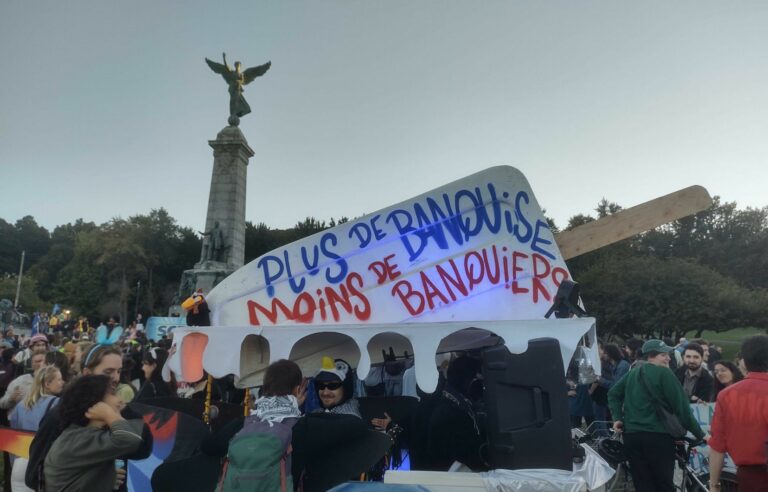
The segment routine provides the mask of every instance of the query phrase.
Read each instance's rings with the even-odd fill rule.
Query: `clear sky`
[[[251,67],[272,60],[272,70],[245,88],[253,112],[240,125],[256,154],[248,168],[247,220],[285,228],[310,215],[323,219],[364,215],[493,165],[511,164],[526,174],[540,203],[561,227],[572,214],[590,211],[602,196],[628,207],[695,183],[741,206],[768,206],[768,2],[677,1],[321,1],[63,1],[3,0],[0,7],[0,215],[11,222],[29,213],[48,228],[80,218],[100,222],[165,207],[182,225],[203,228],[213,159],[208,143],[226,124],[229,100],[224,81],[205,66],[204,57],[220,60],[221,51]]]

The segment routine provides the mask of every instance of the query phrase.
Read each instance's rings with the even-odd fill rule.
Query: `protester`
[[[46,366],[39,369],[35,374],[32,386],[26,398],[16,406],[11,416],[11,427],[19,429],[37,431],[41,420],[47,412],[56,402],[64,386],[64,380],[58,368],[54,366]]]
[[[25,478],[25,483],[33,489],[37,488],[41,483],[43,463],[51,446],[56,442],[63,428],[61,422],[58,405],[44,419],[30,446],[30,453],[29,464]],[[119,384],[122,367],[122,359],[120,350],[110,345],[94,345],[87,352],[83,361],[83,375],[100,375],[107,376],[113,389]],[[152,438],[148,427],[144,426],[143,433],[144,445],[135,453],[124,458],[138,460],[147,458],[151,452],[152,446]],[[140,416],[133,413],[129,408],[125,408],[122,415],[126,418],[140,418]],[[125,470],[120,470],[119,475],[124,476]]]
[[[684,366],[677,369],[675,374],[682,385],[691,403],[704,403],[710,401],[713,384],[713,378],[704,365],[704,351],[701,345],[695,342],[691,342],[686,346],[683,354]]]
[[[82,367],[83,359],[88,352],[93,346],[94,344],[90,342],[86,341],[77,342],[74,353],[73,361],[70,368],[74,376],[75,375],[80,375],[82,372]]]
[[[29,366],[28,363],[32,353],[37,350],[47,351],[49,347],[49,342],[47,337],[41,333],[30,338],[28,347],[18,352],[14,358],[14,362],[20,365],[25,366],[27,370]]]
[[[21,401],[26,398],[30,391],[34,381],[34,374],[23,374],[15,379],[9,384],[5,395],[0,400],[0,408],[10,411]],[[46,353],[45,349],[35,351],[30,358],[31,369],[33,373],[43,366],[45,362]]]
[[[61,333],[55,333],[52,335],[48,335],[49,349],[51,351],[57,351],[63,348],[64,339]]]
[[[58,401],[58,396],[61,392],[64,385],[64,381],[58,368],[51,366],[41,367],[36,373],[30,392],[24,400],[15,407],[10,419],[11,428],[37,432],[42,419]],[[28,461],[26,458],[17,457],[13,462],[11,477],[11,492],[21,492],[32,491],[23,483]]]
[[[670,337],[665,337],[661,340],[667,345],[672,346],[676,349],[670,352],[670,368],[673,372],[683,365],[682,357],[674,343],[673,339]]]
[[[703,363],[705,368],[710,369],[712,364],[717,360],[712,358],[714,350],[713,351],[711,345],[706,339],[700,338],[691,340],[691,343],[695,343],[701,346],[703,353],[702,357],[703,359]],[[719,356],[719,353],[716,354]]]
[[[480,377],[480,361],[465,356],[454,359],[448,367],[445,387],[429,419],[426,451],[429,470],[447,471],[455,460],[475,470],[487,469],[487,465],[481,455],[481,447],[485,440],[479,426],[473,405],[472,390],[475,383]]]
[[[709,355],[707,361],[709,367],[713,367],[714,364],[722,359],[722,351],[723,351],[722,347],[717,346],[713,344],[709,344]]]
[[[118,481],[114,460],[138,450],[143,443],[142,433],[144,424],[142,420],[125,420],[120,412],[124,404],[114,393],[114,385],[109,377],[101,375],[81,376],[63,394],[59,412],[61,425],[64,430],[51,447],[45,459],[44,471],[46,491],[75,490],[94,492],[111,492]]]
[[[209,374],[205,370],[201,379],[195,382],[189,383],[182,383],[178,384],[176,392],[178,397],[190,399],[205,399],[207,395]],[[221,400],[221,392],[215,382],[211,387],[212,400],[219,401]],[[168,374],[169,378],[173,375],[169,370]]]
[[[8,328],[3,334],[3,341],[10,345],[10,349],[11,348],[17,349],[19,346],[19,342],[12,328]]]
[[[129,324],[128,328],[124,331],[123,335],[126,339],[131,340],[135,339],[137,335],[137,331],[136,322],[134,321]]]
[[[136,402],[152,398],[176,396],[175,384],[164,381],[161,374],[162,368],[166,362],[168,357],[168,352],[162,348],[156,347],[152,347],[144,352],[142,360],[142,370],[145,378],[144,382],[135,398]]]
[[[49,333],[53,333],[54,331],[58,330],[59,322],[60,321],[57,315],[53,314],[50,316],[49,323]]]
[[[607,392],[629,371],[630,365],[624,358],[621,350],[618,345],[614,344],[598,344],[601,361],[601,377],[591,386],[590,390],[593,403],[593,411],[595,420],[600,422],[598,425],[601,431],[607,431],[607,426],[601,422],[608,421],[607,396]]]
[[[710,468],[710,490],[719,490],[720,485],[719,481],[724,461],[724,454],[727,452],[737,466],[737,479],[740,492],[768,492],[768,335],[756,335],[745,339],[742,344],[741,353],[748,372],[745,379],[722,390],[718,397],[712,421],[711,431],[709,464]]]
[[[743,379],[744,377],[742,373],[736,365],[729,361],[719,360],[713,364],[713,371],[714,375],[712,396],[711,401],[716,402],[720,392],[727,387]]]
[[[95,340],[97,344],[106,345],[114,344],[118,343],[123,333],[123,329],[116,321],[114,317],[110,317],[105,325],[103,322],[96,331],[96,338]]]
[[[359,402],[354,396],[354,383],[352,371],[348,363],[341,359],[334,360],[329,357],[323,357],[322,367],[314,379],[314,385],[322,408],[315,411],[352,415],[362,419],[359,407]]]
[[[569,366],[568,373],[566,379],[570,418],[572,428],[580,428],[583,420],[588,428],[595,419],[594,414],[593,403],[590,392],[591,388],[589,384],[579,384],[578,363],[576,360],[572,360]]]
[[[225,470],[221,483],[221,491],[240,490],[264,491],[283,490],[293,490],[291,475],[291,455],[285,451],[291,446],[292,429],[301,415],[300,407],[306,396],[306,387],[303,383],[301,370],[294,361],[280,360],[267,366],[262,387],[262,395],[256,402],[256,408],[252,415],[246,418],[241,429],[230,442],[228,454],[229,463]],[[279,449],[269,444],[280,442]]]
[[[120,397],[123,402],[128,403],[134,400],[137,393],[136,387],[131,383],[131,375],[135,367],[135,361],[125,354],[122,359],[123,364],[120,376],[120,381],[116,389],[116,394]]]
[[[7,342],[3,341],[0,341],[0,398],[5,395],[9,385],[15,378],[17,366],[13,361],[14,349],[8,346]]]
[[[99,345],[97,344],[92,346],[86,354],[83,363],[82,375],[89,375],[98,374],[108,376],[112,382],[113,388],[117,387],[120,381],[120,375],[122,371],[122,353],[116,346],[110,345]]]
[[[45,365],[50,366],[54,366],[58,368],[64,381],[67,382],[70,378],[70,371],[69,362],[67,356],[63,352],[56,351],[52,352],[47,352],[45,355]]]
[[[71,371],[71,368],[74,362],[75,357],[75,353],[77,344],[74,342],[69,340],[64,343],[62,348],[62,352],[67,358],[68,363]]]
[[[659,340],[649,340],[642,345],[642,352],[646,362],[638,364],[609,391],[609,407],[615,421],[613,427],[617,433],[624,433],[624,447],[629,461],[636,492],[665,492],[674,490],[673,478],[675,462],[675,449],[674,440],[658,416],[653,401],[657,401],[675,415],[682,425],[700,439],[705,435],[693,416],[687,396],[669,367],[670,353],[674,349]]]
[[[635,362],[642,359],[641,347],[642,347],[644,342],[642,340],[635,338],[631,338],[626,341],[625,349],[627,355],[626,359],[629,361],[630,365],[634,365]]]

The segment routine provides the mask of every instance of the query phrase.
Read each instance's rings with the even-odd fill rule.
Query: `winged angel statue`
[[[243,96],[243,87],[251,82],[256,78],[265,74],[271,66],[271,61],[259,66],[249,68],[241,72],[241,62],[237,61],[234,64],[234,69],[231,69],[226,60],[226,54],[223,52],[223,64],[217,63],[205,57],[205,60],[209,67],[215,72],[221,75],[227,83],[230,96],[230,109],[229,124],[235,126],[239,125],[239,118],[251,112],[251,108]]]

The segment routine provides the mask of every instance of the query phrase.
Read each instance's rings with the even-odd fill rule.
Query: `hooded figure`
[[[474,393],[480,378],[481,365],[479,360],[468,357],[460,357],[452,361],[447,371],[445,388],[429,420],[426,455],[427,468],[439,471],[447,471],[454,461],[459,461],[476,471],[488,468],[480,453],[480,449],[485,441],[473,408]]]
[[[324,412],[351,415],[362,418],[359,408],[359,402],[353,397],[354,389],[354,376],[350,365],[342,359],[334,360],[327,356],[322,358],[322,366],[314,379],[314,387],[321,406],[316,412]]]

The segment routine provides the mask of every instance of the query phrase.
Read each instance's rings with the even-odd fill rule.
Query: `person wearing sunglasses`
[[[342,359],[334,360],[327,356],[322,359],[322,366],[314,379],[314,386],[322,408],[315,411],[338,414],[351,415],[362,418],[358,402],[353,396],[353,377],[351,368],[347,362]]]

